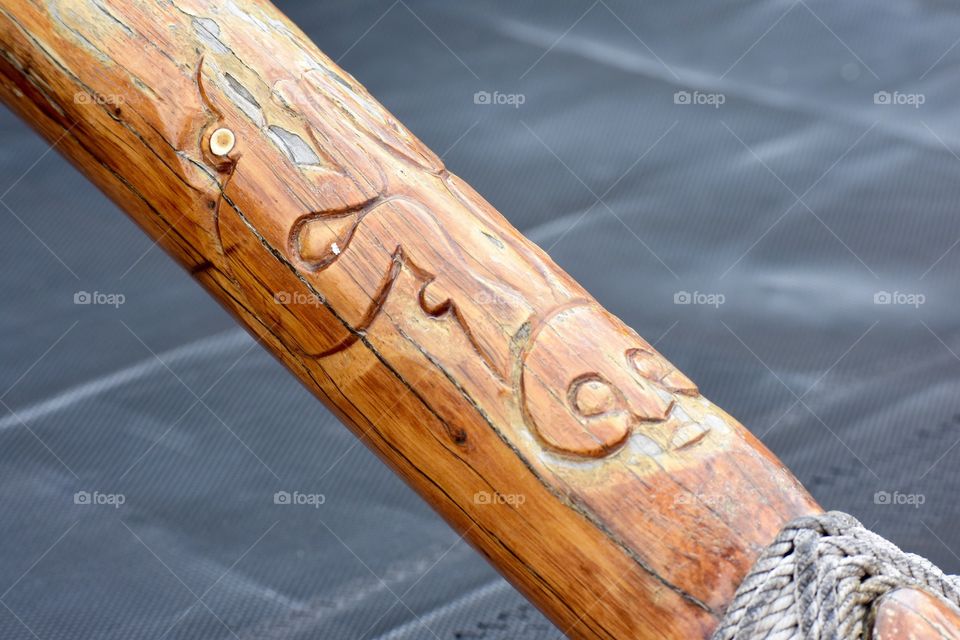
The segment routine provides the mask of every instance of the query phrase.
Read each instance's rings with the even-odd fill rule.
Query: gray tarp
[[[957,123],[960,16],[952,3],[787,1],[702,3],[424,1],[280,3],[310,35],[555,260],[699,383],[703,393],[738,417],[778,454],[824,505],[850,512],[875,530],[954,573],[959,572],[960,344],[956,274],[960,261],[960,130]],[[142,638],[431,638],[515,638],[558,638],[559,634],[361,445],[124,216],[6,111],[0,122],[0,253],[0,638]],[[321,507],[274,505],[275,491],[324,494]],[[73,304],[79,291],[124,294],[120,307]],[[677,292],[713,295],[719,306],[673,304]],[[122,506],[74,504],[77,491],[103,502],[122,493]],[[521,105],[476,103],[474,95],[485,91]],[[890,292],[892,302],[923,304],[874,304],[878,292]]]

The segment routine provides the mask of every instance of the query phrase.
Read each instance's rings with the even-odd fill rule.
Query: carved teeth
[[[225,128],[219,128],[211,134],[209,145],[211,153],[220,157],[225,156],[231,152],[235,146],[236,140],[235,134],[229,129]]]

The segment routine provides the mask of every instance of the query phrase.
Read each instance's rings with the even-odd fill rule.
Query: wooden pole
[[[922,590],[910,588],[899,588],[880,598],[873,608],[870,640],[960,640],[960,612],[949,603]]]
[[[348,426],[569,636],[577,638],[700,638],[708,636],[755,557],[787,520],[820,510],[789,472],[737,422],[700,395],[695,385],[594,299],[484,201],[266,0],[133,2],[129,0],[0,1],[0,97],[66,156],[183,266]]]

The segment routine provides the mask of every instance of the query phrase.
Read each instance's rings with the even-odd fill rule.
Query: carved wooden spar
[[[0,97],[52,143],[191,273],[349,427],[566,633],[576,638],[705,637],[713,629],[745,572],[786,521],[820,509],[784,467],[736,421],[701,396],[694,384],[632,330],[610,314],[443,163],[269,3],[261,0],[134,2],[127,0],[0,0]]]
[[[960,612],[945,602],[919,589],[901,588],[883,597],[874,608],[874,624],[871,631],[870,640],[960,640]]]

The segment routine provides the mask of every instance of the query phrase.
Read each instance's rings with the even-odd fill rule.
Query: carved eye
[[[340,217],[329,217],[321,216],[307,221],[296,227],[293,232],[293,241],[294,247],[300,259],[315,269],[323,268],[333,262],[341,252],[345,250],[353,234],[358,220],[356,215],[349,215]]]
[[[231,129],[224,127],[220,127],[211,134],[209,141],[209,149],[214,156],[221,157],[227,156],[234,148],[236,141],[236,137]]]
[[[572,390],[571,400],[574,407],[581,415],[590,417],[609,412],[617,406],[617,397],[612,387],[607,383],[599,379],[587,379],[577,382]]]
[[[608,382],[595,373],[573,380],[570,384],[567,393],[569,413],[558,407],[555,418],[544,422],[540,426],[540,434],[552,447],[565,452],[594,457],[603,455],[622,444],[629,435],[632,418],[629,412],[625,410],[625,403],[621,394]]]

